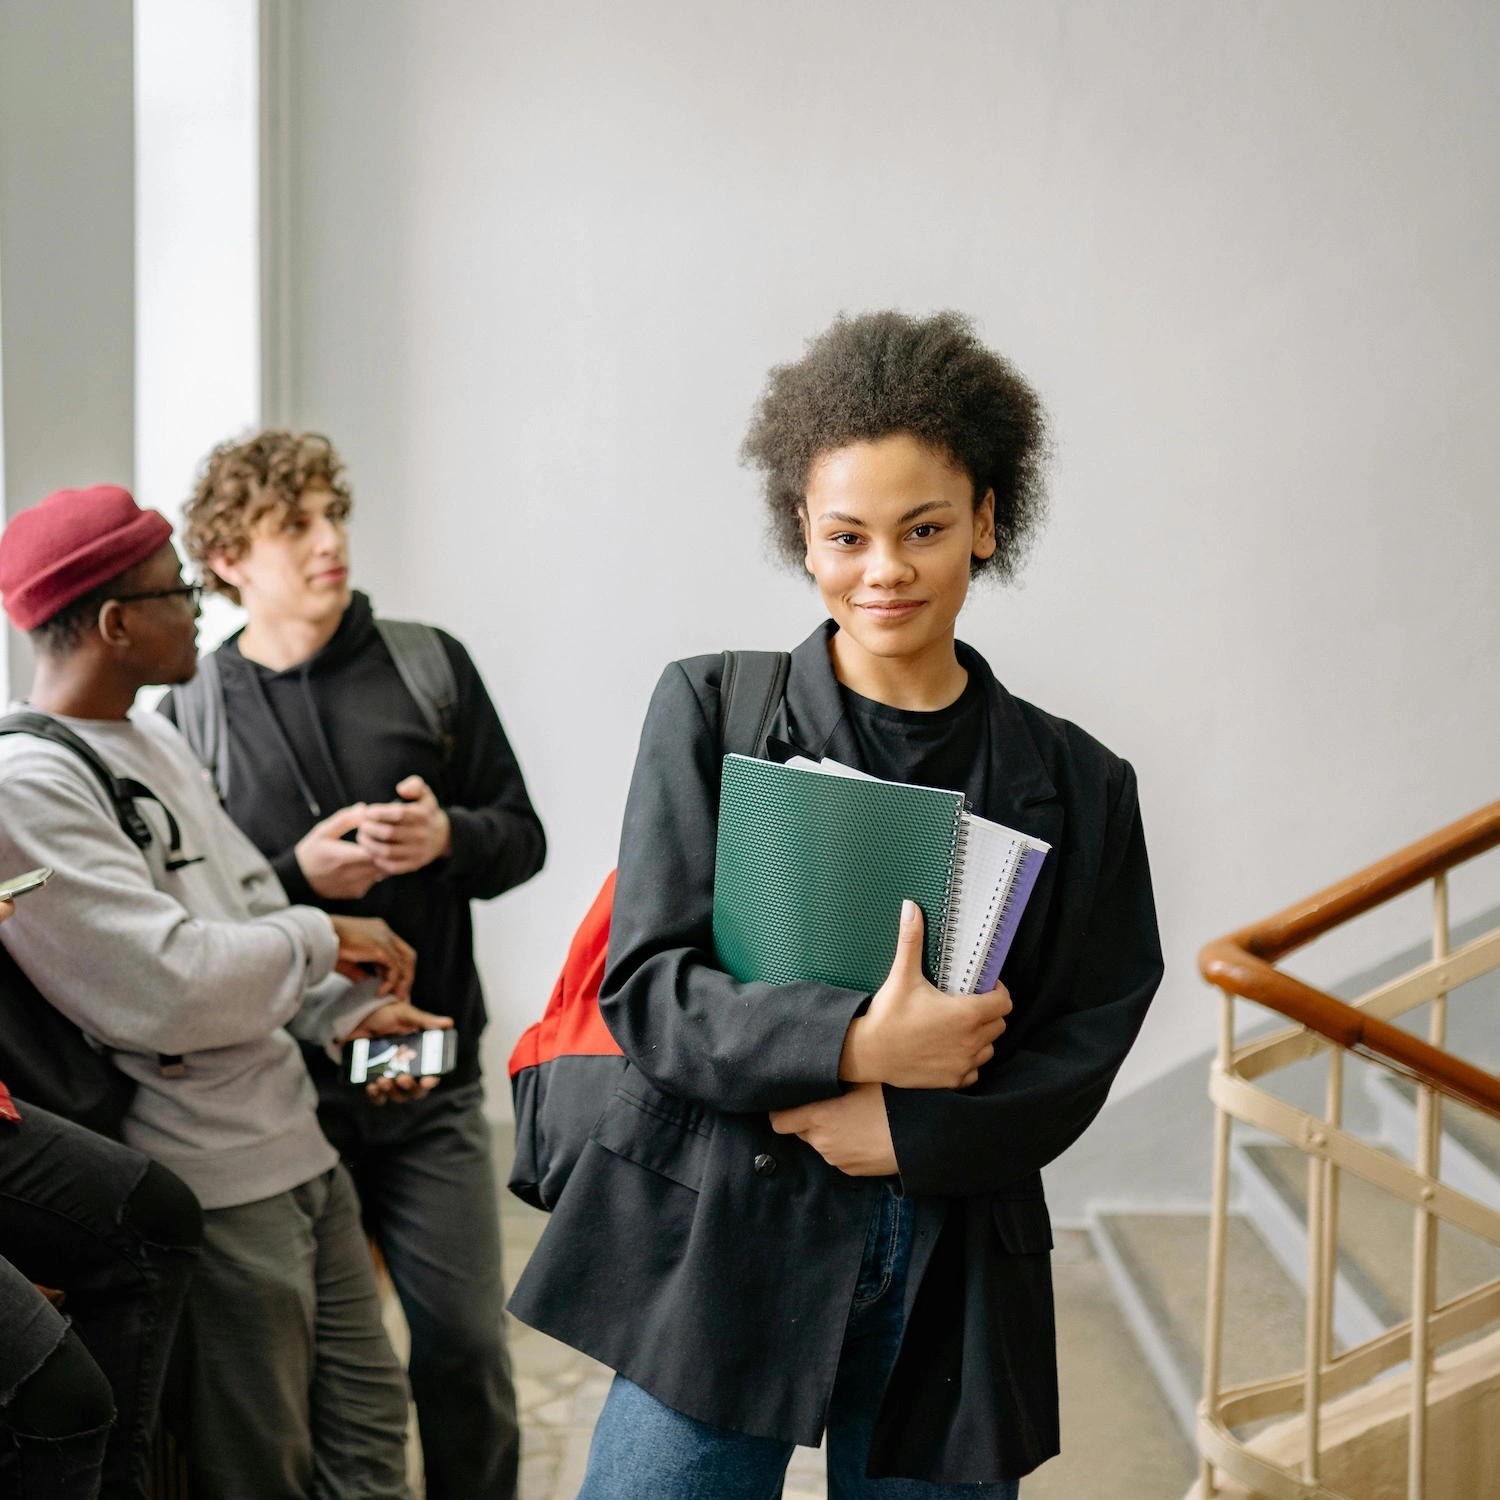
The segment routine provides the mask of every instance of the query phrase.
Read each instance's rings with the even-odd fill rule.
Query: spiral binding
[[[982,948],[976,952],[965,978],[966,987],[978,980],[1000,933],[1003,929],[1010,912],[1016,890],[1031,852],[1025,845],[1018,849],[1005,884],[999,897],[999,913],[992,926],[987,927],[988,937]]]
[[[969,826],[966,822],[964,805],[961,799],[955,806],[954,850],[945,886],[943,907],[944,929],[939,961],[937,987],[946,992],[954,958],[953,948],[956,925],[953,920],[955,892],[962,877],[967,857]]]
[[[1015,878],[1014,865],[1005,886],[995,893],[987,910],[981,930],[984,935],[983,940],[970,955],[961,980],[961,988],[954,993],[969,994],[994,942],[996,934],[1003,919]],[[1001,912],[996,916],[997,904]]]

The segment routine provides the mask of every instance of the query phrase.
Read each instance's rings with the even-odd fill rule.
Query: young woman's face
[[[950,637],[968,591],[971,557],[988,558],[995,550],[993,493],[976,508],[970,476],[909,434],[897,433],[873,442],[859,442],[824,454],[813,464],[806,491],[806,564],[836,625],[873,656],[892,658],[915,656]]]
[[[346,526],[348,503],[325,485],[315,482],[302,491],[297,510],[286,516],[275,510],[261,517],[251,529],[249,544],[239,558],[210,557],[211,568],[240,591],[241,601],[254,619],[257,615],[314,620],[342,613],[350,603],[348,541]]]

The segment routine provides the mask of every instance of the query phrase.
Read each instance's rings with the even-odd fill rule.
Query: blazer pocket
[[[622,1090],[617,1091],[593,1130],[591,1139],[610,1152],[696,1192],[701,1189],[711,1144],[711,1134],[647,1107],[646,1102]]]
[[[1044,1253],[1052,1249],[1053,1241],[1049,1214],[1044,1198],[1038,1196],[1027,1198],[992,1198],[991,1205],[993,1222],[1001,1248],[1006,1254],[1021,1255]]]

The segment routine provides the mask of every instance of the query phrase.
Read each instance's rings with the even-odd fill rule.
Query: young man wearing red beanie
[[[202,1258],[181,1319],[167,1398],[169,1417],[187,1452],[194,1497],[405,1496],[406,1384],[384,1332],[353,1185],[317,1125],[316,1098],[293,1035],[328,1045],[355,1034],[390,1034],[446,1023],[409,1005],[415,955],[384,923],[290,905],[272,869],[227,817],[187,745],[159,714],[130,715],[141,686],[188,681],[196,668],[197,587],[183,584],[167,521],[113,486],[58,492],[15,518],[0,537],[0,589],[9,618],[32,636],[38,664],[29,706],[80,737],[128,788],[150,839],[128,835],[99,779],[75,750],[28,732],[0,735],[0,879],[43,864],[56,872],[6,926],[3,942],[43,995],[82,1029],[137,1086],[123,1126],[126,1142],[172,1168],[204,1205]]]

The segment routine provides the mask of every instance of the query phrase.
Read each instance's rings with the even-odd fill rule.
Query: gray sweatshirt
[[[144,852],[124,834],[98,780],[82,761],[64,748],[26,735],[0,737],[0,880],[44,864],[57,872],[47,886],[21,899],[0,937],[38,989],[139,1085],[123,1127],[127,1142],[178,1172],[208,1209],[256,1201],[297,1186],[333,1166],[337,1157],[316,1123],[316,1096],[293,1036],[324,1044],[345,1033],[376,1005],[374,980],[355,985],[333,972],[338,942],[325,912],[291,905],[269,864],[222,810],[208,778],[173,725],[153,712],[123,722],[63,719],[117,774],[141,780],[171,809],[180,826],[184,855],[202,860],[170,873],[165,868],[168,829],[160,807],[144,798],[136,803],[156,837]],[[161,1054],[183,1056],[183,1076],[163,1076]]]

